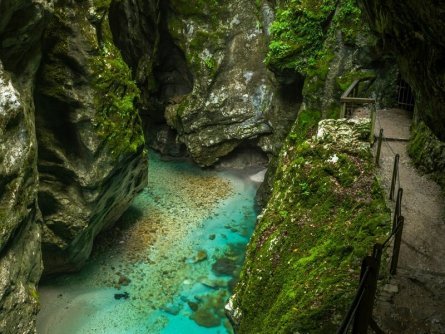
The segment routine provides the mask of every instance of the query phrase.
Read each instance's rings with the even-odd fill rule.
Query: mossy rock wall
[[[388,66],[374,46],[375,41],[366,24],[362,24],[361,13],[353,0],[332,1],[313,1],[278,1],[276,8],[276,18],[271,27],[271,38],[266,59],[267,65],[281,81],[291,80],[295,77],[305,78],[302,88],[303,104],[299,110],[293,135],[299,142],[313,135],[321,119],[338,117],[340,110],[340,97],[353,81],[365,77],[377,77],[375,84],[368,87],[359,93],[364,97],[378,96],[382,102],[387,99],[381,91],[388,79],[381,75]],[[270,165],[266,178],[257,195],[260,204],[264,205],[271,191],[274,180],[277,162],[275,159]],[[377,69],[375,64],[377,59],[382,62]]]
[[[378,75],[382,69],[375,70],[375,60],[381,56],[374,48],[375,39],[371,36],[354,1],[280,1],[277,5],[276,21],[271,25],[271,41],[266,61],[282,82],[296,76],[304,76],[303,103],[295,122],[278,157],[271,166],[277,166],[269,171],[260,196],[269,198],[258,220],[257,226],[248,247],[247,259],[234,294],[227,307],[238,333],[332,333],[336,331],[356,291],[362,257],[370,253],[375,242],[381,240],[389,230],[390,213],[387,209],[378,183],[374,176],[374,169],[368,142],[369,124],[330,120],[339,116],[341,94],[355,79]],[[378,95],[378,84],[361,91],[362,96]],[[268,197],[265,187],[269,187],[271,192]],[[323,130],[318,129],[320,120]]]
[[[134,104],[139,96],[139,90],[133,80],[131,72],[113,41],[108,18],[109,2],[78,1],[74,4],[67,1],[60,1],[56,5],[45,35],[44,53],[37,79],[38,83],[35,96],[36,104],[36,124],[39,155],[38,167],[40,176],[39,203],[44,218],[43,241],[43,253],[46,273],[51,273],[78,270],[89,256],[94,238],[101,230],[115,222],[128,207],[132,199],[145,186],[147,174],[146,156],[144,152],[144,140],[139,115]]]
[[[439,140],[430,129],[422,121],[414,125],[411,130],[412,136],[408,148],[408,152],[417,167],[418,167],[426,173],[429,174],[445,189],[445,142]]]
[[[390,229],[390,212],[386,207],[382,192],[374,175],[374,168],[368,143],[361,141],[369,135],[369,124],[358,123],[342,120],[324,120],[314,140],[298,141],[298,126],[293,128],[280,155],[272,195],[267,205],[258,218],[258,223],[248,247],[246,260],[238,283],[227,307],[238,333],[335,333],[352,300],[357,288],[362,258],[370,253],[375,242],[382,241]]]

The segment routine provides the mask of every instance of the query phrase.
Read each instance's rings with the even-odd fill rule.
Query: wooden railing
[[[358,97],[360,90],[360,84],[366,81],[372,80],[374,78],[368,77],[355,80],[349,87],[342,95],[340,99],[341,105],[340,118],[350,117],[353,113],[354,109],[358,107],[369,106],[371,125],[370,138],[369,138],[371,145],[373,144],[375,139],[374,136],[375,125],[376,115],[376,100],[372,98],[368,98]]]

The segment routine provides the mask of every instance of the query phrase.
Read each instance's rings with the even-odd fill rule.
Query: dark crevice
[[[143,123],[146,141],[148,145],[164,154],[181,155],[185,153],[184,147],[176,141],[177,133],[167,125],[164,116],[166,105],[178,103],[181,97],[192,92],[193,88],[193,76],[188,67],[185,54],[175,43],[168,29],[168,17],[173,14],[170,9],[168,1],[162,1],[156,6],[147,2],[133,1],[112,1],[109,14],[110,25],[115,43],[121,51],[124,59],[132,70],[135,79],[141,91],[141,98],[138,104],[139,111]]]

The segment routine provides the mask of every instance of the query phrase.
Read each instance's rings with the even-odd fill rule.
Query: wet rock
[[[41,217],[37,201],[38,174],[37,169],[37,146],[35,130],[35,108],[33,100],[33,93],[35,85],[34,76],[37,70],[41,54],[41,37],[51,5],[47,1],[8,0],[0,2],[0,179],[0,315],[0,333],[35,333],[35,317],[39,308],[39,297],[36,286],[40,278],[42,269],[41,252]]]
[[[210,234],[209,237],[210,240],[214,240],[216,237],[216,235],[214,234]]]
[[[165,312],[172,315],[178,315],[181,309],[181,305],[175,304],[168,304],[161,308],[164,312]]]
[[[212,271],[218,276],[228,276],[233,275],[233,274],[237,267],[237,263],[233,259],[229,259],[229,258],[224,257],[216,260],[216,261],[212,266]]]
[[[201,262],[207,260],[208,256],[207,252],[204,250],[199,250],[196,255],[194,259],[195,264],[196,263]]]
[[[188,306],[189,306],[192,311],[197,311],[199,306],[199,304],[195,302],[191,301],[187,301]]]
[[[128,286],[131,282],[131,280],[127,277],[123,275],[121,275],[118,280],[118,283],[117,284],[121,286]]]
[[[114,294],[114,299],[118,300],[123,299],[125,300],[129,298],[129,293],[127,292],[122,293]]]

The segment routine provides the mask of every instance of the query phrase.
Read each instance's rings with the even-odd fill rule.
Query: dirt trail
[[[386,285],[382,284],[378,295],[374,312],[374,317],[385,333],[427,334],[445,334],[445,199],[443,193],[438,185],[414,168],[406,150],[408,142],[411,117],[408,112],[396,109],[377,111],[376,133],[383,127],[385,140],[382,147],[379,172],[382,185],[387,192],[387,199],[390,187],[395,153],[400,154],[400,187],[404,189],[402,204],[402,214],[405,218],[405,225],[403,234],[397,275],[390,278]],[[393,210],[395,206],[394,202],[388,200],[388,205]]]

